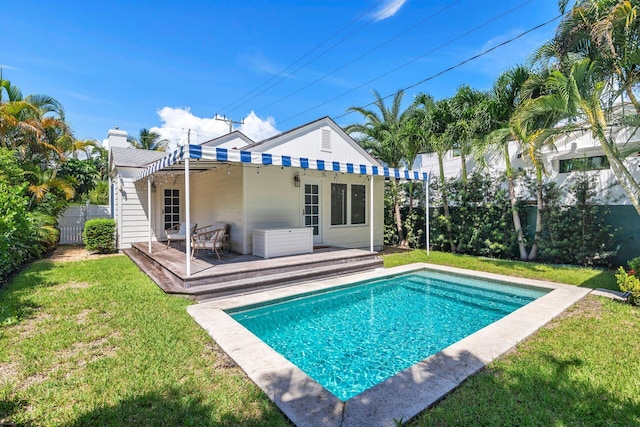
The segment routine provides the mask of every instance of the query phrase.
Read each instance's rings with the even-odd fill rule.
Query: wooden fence
[[[110,218],[109,205],[86,205],[84,206],[68,206],[63,213],[59,216],[58,221],[59,227],[61,232],[59,244],[83,244],[82,236],[85,222],[90,219],[99,218]]]

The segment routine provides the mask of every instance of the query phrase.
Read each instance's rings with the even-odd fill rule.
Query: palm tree
[[[588,58],[594,63],[593,70],[608,86],[609,103],[613,102],[620,93],[626,93],[637,113],[640,113],[640,104],[635,93],[640,79],[640,20],[638,16],[639,0],[577,0],[570,11],[561,21],[552,40],[541,47],[534,56],[534,60],[550,62],[555,61],[555,68],[568,71],[576,59]],[[568,1],[564,0],[560,2],[561,13],[565,12]]]
[[[401,90],[395,94],[390,107],[386,106],[383,99],[377,91],[373,91],[375,99],[374,103],[378,111],[369,110],[361,107],[350,107],[347,111],[360,113],[364,118],[365,124],[352,124],[345,127],[345,131],[350,134],[356,134],[358,142],[372,155],[391,168],[398,168],[406,165],[405,148],[407,133],[407,127],[412,116],[412,106],[403,111],[401,109],[401,103],[405,92]],[[390,180],[393,200],[396,224],[396,231],[399,238],[400,245],[407,245],[402,225],[402,219],[400,211],[399,194],[395,180]]]
[[[166,139],[161,139],[160,135],[145,128],[140,130],[138,139],[132,136],[128,138],[128,141],[134,148],[155,151],[165,151],[168,147],[169,141]]]
[[[545,82],[548,93],[530,101],[526,107],[522,109],[519,120],[524,123],[536,120],[543,114],[553,116],[554,120],[534,137],[534,143],[539,145],[541,141],[552,141],[563,133],[576,129],[576,121],[581,120],[588,125],[594,138],[598,141],[611,166],[613,172],[625,193],[640,215],[640,185],[631,174],[624,162],[624,156],[620,152],[614,141],[607,137],[608,125],[606,119],[605,109],[602,104],[603,93],[606,85],[602,80],[597,68],[597,64],[588,59],[583,59],[574,63],[568,71],[564,73],[558,70],[552,70]],[[562,120],[570,120],[563,126],[555,126]]]
[[[507,181],[514,228],[521,261],[530,258],[525,243],[515,190],[515,173],[511,165],[511,155],[509,151],[510,143],[515,140],[521,148],[525,143],[518,138],[523,134],[512,119],[522,99],[522,91],[526,83],[532,75],[531,70],[523,66],[518,66],[502,73],[497,79],[493,86],[490,98],[485,102],[484,107],[486,114],[490,121],[488,127],[493,131],[483,140],[484,144],[477,152],[483,156],[477,156],[479,161],[484,161],[484,153],[495,151],[505,163],[505,174]]]
[[[443,99],[437,101],[431,109],[427,119],[424,123],[427,128],[423,130],[429,137],[429,144],[431,149],[436,153],[438,159],[440,187],[439,188],[443,210],[451,251],[454,252],[457,250],[453,236],[453,232],[450,220],[450,211],[448,201],[448,193],[443,161],[446,153],[453,148],[453,141],[447,133],[447,131],[454,122],[454,118],[451,112],[450,99]]]

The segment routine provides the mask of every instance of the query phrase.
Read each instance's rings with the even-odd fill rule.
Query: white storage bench
[[[313,253],[313,228],[279,228],[277,229],[257,229],[253,231],[253,255],[265,258],[268,258],[298,254]]]

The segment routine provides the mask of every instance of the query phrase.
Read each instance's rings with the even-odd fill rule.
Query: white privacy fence
[[[82,238],[85,222],[90,219],[99,218],[110,218],[109,205],[86,205],[84,206],[68,206],[65,210],[58,218],[58,222],[61,234],[59,244],[83,244]]]

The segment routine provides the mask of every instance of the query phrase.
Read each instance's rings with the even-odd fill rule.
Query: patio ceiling
[[[271,165],[285,167],[290,167],[314,170],[347,173],[372,176],[379,176],[407,180],[419,180],[424,181],[428,180],[428,173],[420,171],[405,169],[399,169],[316,159],[301,158],[257,152],[196,145],[186,145],[180,147],[134,176],[134,181],[139,181],[159,171],[176,170],[176,166],[180,165],[186,159],[215,163],[230,163],[253,164],[263,166]]]

